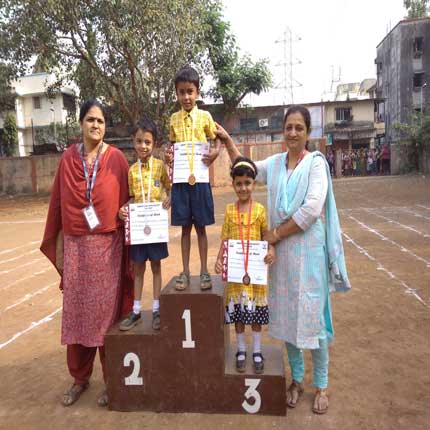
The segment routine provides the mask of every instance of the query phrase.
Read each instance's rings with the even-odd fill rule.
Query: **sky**
[[[406,16],[402,0],[272,0],[223,0],[225,20],[230,22],[232,32],[236,37],[241,54],[249,53],[254,60],[267,57],[274,80],[274,86],[284,87],[284,67],[279,64],[284,63],[284,43],[275,41],[283,40],[288,28],[292,32],[293,68],[293,79],[302,85],[293,88],[293,102],[298,103],[320,102],[322,98],[326,99],[331,86],[335,89],[339,75],[341,83],[359,82],[367,78],[376,78],[375,59],[377,46],[391,28]],[[244,103],[254,106],[282,104],[292,102],[289,90],[278,88],[269,91],[259,96],[251,95],[245,98]],[[287,49],[286,61],[290,63],[289,44],[286,44]],[[289,68],[287,72],[289,82]]]

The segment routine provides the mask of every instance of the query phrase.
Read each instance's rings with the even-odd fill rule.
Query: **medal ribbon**
[[[147,196],[148,200],[148,204],[150,202],[151,190],[152,179],[153,163],[153,158],[151,155],[149,163],[150,172],[149,174],[148,191]],[[142,163],[140,159],[138,160],[139,174],[140,181],[142,196],[142,202],[145,203],[144,182],[143,183],[142,170]]]
[[[194,158],[194,144],[195,138],[194,140],[195,121],[195,117],[192,116],[191,113],[188,113],[191,119],[192,124],[191,129],[191,139],[192,143],[191,156],[190,155],[188,147],[188,144],[185,145],[186,149],[189,167],[191,176],[193,174]],[[185,120],[186,119],[182,118],[182,122],[184,135],[185,140],[187,140],[186,137],[186,133]]]
[[[248,217],[248,227],[247,242],[247,246],[246,253],[245,253],[245,249],[243,235],[243,230],[240,215],[239,200],[237,203],[237,207],[238,221],[239,227],[240,241],[241,239],[243,253],[245,254],[244,260],[245,275],[248,275],[247,267],[248,269],[249,251],[250,234],[251,214],[252,206],[252,202],[251,198],[249,202]]]
[[[84,159],[84,144],[82,144],[82,154],[81,158],[83,166],[84,173],[86,181],[86,196],[90,203],[92,203],[92,198],[91,194],[95,184],[99,159],[104,142],[102,142],[97,152],[96,159],[94,164],[92,177],[90,182],[88,169],[86,163]]]

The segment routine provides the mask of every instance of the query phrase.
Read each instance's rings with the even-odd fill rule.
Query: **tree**
[[[6,156],[12,156],[16,154],[16,152],[18,141],[18,131],[16,119],[12,113],[8,113],[5,119],[3,127],[3,133],[2,138],[3,142],[3,146]]]
[[[125,0],[121,1],[103,0],[86,1],[78,0],[0,0],[0,57],[16,64],[21,72],[25,71],[33,55],[43,55],[56,72],[60,81],[77,81],[83,90],[83,95],[97,95],[109,104],[117,107],[120,119],[133,124],[144,111],[165,124],[174,102],[174,84],[172,78],[180,67],[188,63],[201,64],[206,46],[205,38],[207,34],[206,13],[219,0],[165,0],[158,2],[151,0]]]
[[[413,113],[408,118],[407,122],[403,123],[398,122],[394,124],[394,128],[400,131],[400,143],[407,146],[408,166],[405,166],[405,171],[416,170],[421,170],[420,162],[423,158],[423,155],[430,146],[430,115],[423,113]]]
[[[429,0],[404,0],[403,2],[406,9],[408,13],[408,18],[420,18],[428,16],[429,4]]]
[[[207,14],[207,23],[208,27],[207,42],[209,54],[209,58],[211,62],[216,83],[216,87],[209,92],[217,100],[222,100],[224,107],[226,116],[232,113],[235,109],[240,104],[247,94],[253,93],[257,95],[269,88],[271,84],[271,74],[267,65],[267,60],[263,59],[253,62],[249,55],[240,57],[235,38],[230,31],[230,25],[223,20],[221,7],[219,3],[214,3]]]
[[[15,104],[15,96],[10,85],[12,79],[14,75],[13,69],[5,63],[0,63],[0,113],[9,111],[14,110]]]

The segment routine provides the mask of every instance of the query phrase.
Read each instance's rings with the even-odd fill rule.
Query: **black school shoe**
[[[119,328],[121,331],[125,331],[129,330],[135,326],[139,321],[141,317],[141,313],[137,314],[135,314],[132,310],[120,324]]]
[[[245,351],[238,351],[236,354],[236,368],[237,372],[241,373],[245,372],[246,368],[246,353]],[[238,356],[244,356],[245,358],[240,360],[239,360]]]
[[[263,355],[259,352],[257,353],[253,353],[253,358],[254,372],[257,374],[262,374],[264,370],[264,359]],[[261,358],[261,361],[257,362],[258,361],[255,361],[256,356]]]

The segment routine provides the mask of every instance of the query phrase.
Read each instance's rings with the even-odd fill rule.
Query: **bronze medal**
[[[145,235],[149,235],[151,232],[151,227],[148,225],[147,224],[144,228],[144,230],[143,230]]]
[[[195,185],[196,182],[196,178],[192,172],[189,176],[188,180],[188,184],[192,186]]]
[[[246,273],[243,278],[242,281],[244,285],[250,285],[251,281],[251,280],[250,276]]]

